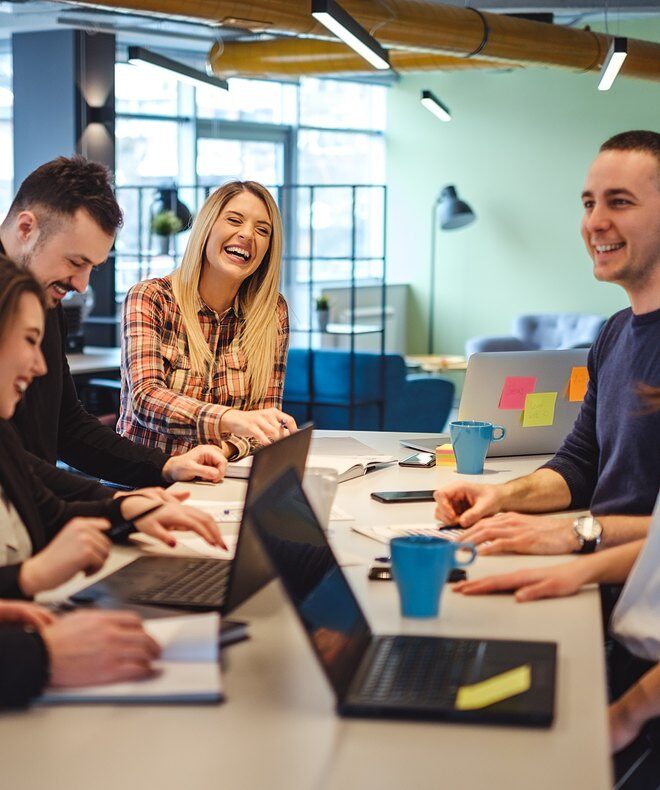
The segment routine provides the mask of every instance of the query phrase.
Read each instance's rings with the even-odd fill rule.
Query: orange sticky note
[[[557,392],[549,392],[545,393],[531,393],[526,396],[525,401],[525,406],[522,418],[522,423],[523,427],[540,427],[551,426],[554,421],[555,406],[557,397]]]
[[[574,402],[583,401],[586,394],[589,379],[588,368],[585,366],[577,366],[572,368],[569,385],[569,401]]]

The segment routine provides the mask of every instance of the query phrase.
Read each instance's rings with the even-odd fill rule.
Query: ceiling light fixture
[[[448,122],[452,120],[451,112],[447,106],[441,101],[429,90],[422,90],[421,97],[421,104],[432,113],[440,120],[444,122]]]
[[[601,77],[598,86],[598,90],[603,91],[609,90],[618,74],[627,56],[627,47],[628,41],[626,37],[614,37],[610,46],[604,63],[601,69]]]
[[[387,51],[334,0],[312,0],[312,16],[378,70],[386,70],[391,68]]]
[[[180,62],[161,55],[141,47],[131,46],[128,50],[128,62],[149,67],[160,72],[167,71],[170,75],[174,74],[178,80],[199,86],[200,83],[227,90],[229,89],[227,81],[214,77]]]

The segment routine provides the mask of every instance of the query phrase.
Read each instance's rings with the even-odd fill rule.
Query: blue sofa
[[[317,428],[326,429],[382,430],[414,432],[439,432],[443,429],[452,406],[455,388],[452,382],[436,376],[422,375],[408,375],[403,357],[396,354],[379,355],[375,353],[334,350],[315,350],[290,348],[284,387],[284,409],[300,423],[312,418]],[[351,425],[350,392],[350,373],[351,355],[354,361],[354,398],[353,419]],[[382,397],[384,402],[384,420],[381,426],[379,405],[376,401]],[[313,378],[313,399],[310,395],[310,378]]]
[[[542,349],[560,349],[582,347],[588,347],[594,342],[606,320],[603,316],[598,315],[574,313],[550,313],[534,315],[522,315],[514,319],[511,336],[482,336],[471,338],[466,341],[465,352],[467,357],[476,352],[537,350]]]

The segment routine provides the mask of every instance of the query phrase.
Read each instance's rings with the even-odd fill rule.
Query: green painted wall
[[[455,231],[438,231],[436,265],[435,352],[462,353],[465,339],[480,334],[508,334],[512,318],[520,313],[556,311],[596,312],[608,315],[628,304],[624,292],[616,286],[595,282],[578,230],[582,212],[580,195],[586,171],[599,146],[608,136],[633,127],[660,130],[660,83],[620,78],[608,93],[596,91],[597,75],[576,74],[557,69],[536,68],[499,73],[429,73],[404,76],[389,92],[387,171],[388,195],[388,281],[412,283],[409,311],[408,352],[424,353],[427,344],[432,205],[442,185],[454,184],[479,217],[475,224]],[[438,121],[418,102],[422,88],[433,90],[451,109],[455,119],[447,125]],[[660,17],[650,21],[621,24],[612,31],[660,42]]]

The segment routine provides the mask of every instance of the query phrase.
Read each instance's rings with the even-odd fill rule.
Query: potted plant
[[[156,214],[151,221],[151,230],[156,236],[160,237],[161,243],[161,254],[165,255],[169,254],[170,244],[170,238],[182,229],[183,224],[173,210],[165,210]]]
[[[326,332],[329,319],[330,303],[328,297],[324,295],[317,297],[315,301],[316,315],[317,325],[320,330]]]

